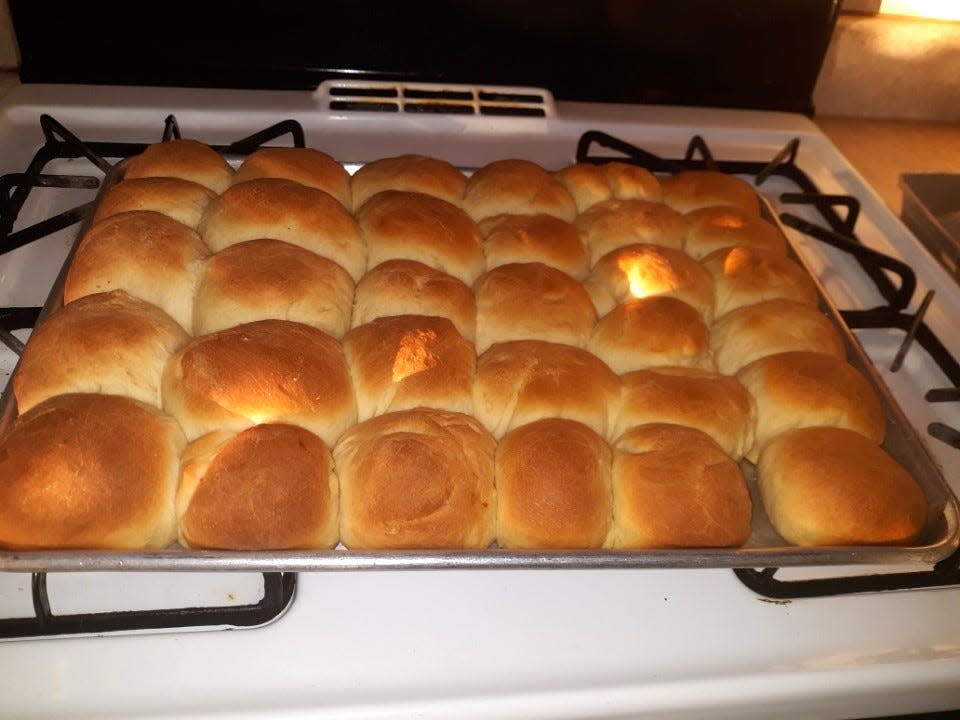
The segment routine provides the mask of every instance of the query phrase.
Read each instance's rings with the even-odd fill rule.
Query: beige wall
[[[0,70],[16,70],[19,66],[19,55],[8,6],[6,0],[0,0]]]

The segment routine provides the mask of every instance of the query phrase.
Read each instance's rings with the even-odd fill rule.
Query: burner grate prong
[[[899,371],[922,323],[925,315],[928,310],[934,296],[934,290],[929,290],[926,294],[917,313],[914,317],[913,321],[890,366],[890,371],[895,372]]]

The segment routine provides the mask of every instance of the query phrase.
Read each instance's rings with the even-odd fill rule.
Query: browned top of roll
[[[457,206],[461,205],[467,179],[463,174],[449,163],[438,158],[414,154],[407,154],[398,156],[377,159],[362,166],[352,175],[353,209],[358,211],[368,199],[380,192],[391,190],[417,192],[439,198]]]
[[[507,214],[490,217],[478,224],[484,237],[483,246],[487,269],[491,270],[502,265],[518,262],[540,262],[560,270],[577,279],[584,278],[589,269],[589,258],[584,244],[575,226],[559,219],[546,214],[528,215],[514,215]]]
[[[209,145],[190,139],[176,139],[149,145],[141,154],[133,157],[126,161],[123,177],[126,180],[150,177],[173,177],[192,181],[204,186],[216,193],[221,193],[230,185],[234,171],[227,161]]]
[[[758,195],[752,186],[740,178],[715,171],[705,170],[688,170],[660,179],[663,195],[663,202],[683,213],[709,206],[735,206],[755,216],[759,216],[761,207]]]
[[[577,205],[578,211],[582,212],[595,204],[612,198],[619,199],[642,199],[658,202],[662,201],[662,193],[659,182],[655,176],[644,168],[627,163],[613,161],[600,165],[589,163],[577,163],[555,172],[554,176],[572,195]]]
[[[614,199],[595,204],[576,219],[576,224],[590,252],[591,265],[610,252],[624,246],[640,243],[653,244],[682,250],[688,224],[682,215],[664,204],[641,199],[625,200]]]
[[[818,299],[816,287],[804,268],[789,258],[773,250],[750,247],[728,247],[711,252],[700,262],[714,277],[717,317],[743,306],[777,298],[782,298],[815,306]]]
[[[547,214],[569,222],[573,221],[577,213],[576,203],[564,186],[540,166],[530,161],[518,159],[506,159],[492,162],[476,171],[468,180],[463,200],[464,209],[477,221],[500,214]]]
[[[174,500],[180,456],[186,441],[174,420],[152,407],[121,396],[94,394],[63,394],[39,404],[15,420],[4,437],[0,457],[0,546],[23,549],[59,548],[162,549],[176,538]]]
[[[261,178],[279,178],[291,180],[307,186],[323,190],[333,197],[347,209],[352,211],[351,176],[341,164],[325,153],[313,148],[285,147],[265,147],[257,150],[248,156],[237,169],[233,179],[233,184]]]
[[[782,255],[787,251],[786,239],[777,227],[748,210],[736,207],[711,206],[691,211],[685,217],[689,225],[685,246],[686,253],[699,260],[720,249],[738,246],[755,247]]]
[[[112,186],[103,196],[99,202],[93,218],[94,222],[120,213],[132,211],[156,211],[182,223],[193,229],[197,228],[205,208],[216,193],[201,184],[180,178],[162,177],[149,177],[145,178],[124,180]]]

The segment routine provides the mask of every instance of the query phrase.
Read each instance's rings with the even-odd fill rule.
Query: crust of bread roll
[[[596,204],[579,216],[575,223],[589,251],[591,266],[597,263],[602,257],[619,248],[635,244],[652,244],[682,250],[687,232],[687,224],[683,216],[664,204],[641,199],[625,200],[612,199]]]
[[[349,329],[355,284],[349,274],[338,264],[301,247],[277,240],[257,239],[233,245],[209,257],[204,264],[194,303],[194,326],[196,335],[206,334],[248,322],[265,319],[283,319],[311,325],[338,339]]]
[[[473,412],[472,390],[476,367],[476,355],[473,344],[462,337],[450,320],[441,317],[403,315],[379,318],[349,331],[343,339],[343,351],[350,371],[357,400],[358,420],[363,421],[377,415],[422,406],[469,414]]]
[[[233,185],[210,203],[201,222],[199,233],[214,252],[247,240],[267,238],[285,241],[312,251],[341,265],[356,283],[366,270],[366,248],[359,228],[353,217],[335,198],[323,191],[289,180],[274,178],[263,178]]]
[[[154,211],[133,211],[112,216],[93,224],[81,239],[65,279],[64,302],[69,303],[87,295],[115,290],[122,290],[135,297],[158,306],[178,323],[189,333],[193,332],[193,300],[203,260],[210,252],[195,231],[168,217]]]
[[[476,316],[476,304],[471,288],[459,279],[416,261],[406,260],[391,260],[380,264],[368,271],[356,286],[352,324],[354,328],[379,318],[406,314],[444,317],[451,320],[463,337],[471,342],[475,340]]]
[[[163,549],[177,537],[174,504],[180,457],[186,442],[176,421],[155,408],[122,396],[94,394],[63,394],[49,399],[16,418],[4,436],[0,459],[0,546],[21,549]]]
[[[749,539],[752,517],[752,505],[744,477],[738,465],[706,434],[697,429],[675,425],[657,423],[633,428],[615,442],[612,475],[614,506],[614,520],[608,546],[618,548],[734,547],[742,545]]]
[[[578,212],[582,212],[597,203],[610,199],[643,199],[655,202],[662,201],[662,191],[658,180],[654,175],[644,168],[624,162],[613,161],[600,165],[589,163],[577,163],[555,172],[554,176],[568,191],[575,200]]]
[[[761,205],[757,193],[749,183],[737,177],[716,171],[704,170],[688,170],[660,179],[663,196],[663,202],[684,214],[696,209],[712,206],[732,206],[740,208],[754,216],[759,216]]]
[[[786,239],[777,227],[748,210],[736,207],[711,206],[691,211],[684,216],[689,224],[685,245],[685,251],[698,261],[719,250],[732,247],[752,247],[786,256],[787,248]]]
[[[507,264],[521,262],[540,262],[564,272],[578,280],[583,279],[589,270],[589,258],[584,244],[575,226],[559,219],[545,214],[531,215],[508,215],[494,216],[483,220],[479,225],[483,238],[483,249],[488,270]]]
[[[125,161],[123,180],[153,177],[171,177],[192,181],[204,186],[216,193],[222,193],[231,183],[234,171],[227,161],[209,145],[190,139],[175,139],[149,145],[142,153]]]
[[[178,178],[160,177],[145,178],[124,180],[112,186],[99,201],[93,219],[94,223],[117,214],[134,211],[154,211],[173,219],[195,230],[198,226],[204,211],[211,200],[217,194],[208,188],[195,182]]]
[[[209,433],[190,444],[183,453],[181,478],[176,497],[179,542],[185,547],[235,550],[328,549],[337,545],[339,533],[339,488],[329,449],[317,436],[300,427],[286,424],[262,424],[237,433],[226,431]]]
[[[597,318],[592,301],[583,286],[567,274],[541,263],[513,263],[497,267],[481,276],[474,285],[477,309],[476,344],[478,353],[482,353],[494,343],[524,339],[537,339],[582,347],[586,345],[596,324]]]
[[[346,433],[334,449],[334,461],[339,475],[341,496],[341,542],[349,549],[407,548],[420,549],[484,549],[494,541],[496,532],[496,496],[494,482],[495,440],[473,417],[457,413],[422,408],[386,414],[356,425]]]
[[[415,260],[454,276],[470,285],[485,269],[480,230],[470,217],[457,206],[432,196],[421,193],[388,190],[379,193],[368,200],[357,213],[357,221],[366,242],[370,268],[395,258]]]
[[[570,549],[601,548],[605,542],[612,520],[612,494],[610,480],[612,453],[606,441],[582,423],[556,418],[546,418],[517,428],[506,434],[498,443],[496,456],[497,518],[497,543],[502,548],[530,549],[535,548]]]
[[[478,222],[490,217],[503,214],[517,214],[521,215],[546,214],[572,223],[577,214],[577,207],[573,198],[563,185],[542,167],[530,161],[518,159],[496,160],[479,169],[468,179],[463,199],[463,207],[474,220]]]
[[[878,445],[855,432],[838,428],[816,427],[789,431],[772,440],[761,454],[757,470],[762,500],[770,521],[783,538],[796,546],[830,546],[908,543],[916,539],[925,527],[928,507],[923,491],[912,476]]]
[[[627,373],[621,377],[622,387],[621,402],[613,433],[616,438],[634,427],[654,423],[667,423],[695,428],[706,433],[732,458],[739,461],[754,444],[755,409],[752,397],[736,378],[705,370],[680,367],[664,367]]]
[[[169,359],[162,380],[164,408],[179,421],[189,441],[216,430],[240,430],[265,422],[295,424],[317,434],[328,446],[332,446],[343,431],[356,422],[356,404],[349,374],[339,343],[324,332],[307,325],[283,320],[260,320],[195,338]]]
[[[414,154],[406,154],[398,156],[378,159],[361,166],[352,176],[353,210],[358,211],[368,199],[381,192],[389,190],[416,192],[432,196],[461,207],[467,180],[465,175],[449,163],[438,158]]]
[[[804,268],[789,258],[775,251],[738,246],[715,250],[700,261],[714,279],[716,316],[719,317],[740,307],[778,298],[782,298],[817,306],[818,294],[815,285]]]
[[[233,177],[233,184],[263,178],[278,178],[291,180],[327,192],[351,212],[353,208],[350,175],[342,165],[327,154],[312,148],[286,147],[265,147],[257,150],[245,158]]]
[[[556,417],[582,422],[603,437],[609,438],[620,395],[620,379],[596,356],[580,348],[538,340],[519,340],[495,344],[478,358],[474,395],[475,415],[498,439],[514,428],[543,418]]]
[[[754,463],[766,444],[778,435],[789,430],[813,426],[838,427],[856,431],[879,445],[885,437],[885,416],[878,396],[867,379],[843,359],[817,352],[796,351],[772,355],[755,361],[739,371],[737,377],[754,398],[757,408],[756,444],[746,457]]]
[[[12,381],[19,412],[23,413],[51,396],[68,393],[99,393],[125,396],[157,407],[161,405],[161,376],[167,359],[189,340],[189,335],[168,315],[154,305],[132,297],[121,290],[86,296],[58,309],[35,328],[28,342]]]

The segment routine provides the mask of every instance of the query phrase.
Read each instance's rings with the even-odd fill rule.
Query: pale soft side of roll
[[[473,344],[463,338],[447,318],[415,315],[402,315],[379,318],[349,331],[343,339],[343,351],[350,371],[357,400],[358,420],[363,421],[376,415],[422,406],[469,414],[473,412],[473,385],[476,368],[476,354]]]
[[[495,440],[475,419],[467,415],[440,410],[419,408],[379,416],[351,428],[334,448],[334,461],[339,476],[341,499],[340,541],[349,549],[484,549],[491,545],[496,536],[496,494],[494,482]]]
[[[257,150],[245,158],[234,175],[233,184],[261,178],[278,178],[291,180],[327,192],[349,211],[353,210],[350,173],[328,154],[313,148],[283,147],[265,147]]]
[[[612,481],[614,504],[614,522],[607,545],[616,549],[703,547],[735,547],[743,545],[750,536],[753,509],[746,483],[740,468],[708,435],[694,428],[659,423],[633,428],[613,443]]]
[[[603,547],[612,521],[612,494],[610,478],[612,454],[606,441],[582,423],[570,420],[546,418],[517,428],[506,434],[498,443],[496,456],[497,518],[497,545],[502,548],[531,549],[585,549]]]
[[[188,332],[193,334],[193,301],[203,261],[209,254],[209,250],[195,231],[175,220],[154,211],[131,211],[112,216],[93,224],[82,237],[65,279],[64,302],[70,303],[79,298],[97,293],[119,290],[157,306],[168,314]]]
[[[476,317],[476,304],[471,288],[462,281],[439,270],[412,260],[392,260],[379,264],[368,271],[357,285],[355,290],[352,326],[357,327],[378,318],[400,315],[423,315],[443,317],[450,319],[462,336],[471,342],[475,341]]]
[[[735,206],[755,216],[760,216],[761,205],[758,194],[749,183],[735,176],[708,170],[691,170],[660,178],[660,183],[663,194],[663,202],[682,213],[710,206]]]
[[[582,280],[589,272],[589,256],[577,229],[572,224],[546,214],[528,215],[516,215],[507,214],[490,217],[480,222],[479,227],[484,238],[483,247],[487,269],[491,270],[502,265],[519,262],[540,262],[566,273],[577,280]]]
[[[517,214],[526,215],[543,213],[572,223],[578,213],[574,199],[562,184],[542,167],[528,160],[516,159],[504,159],[491,162],[478,170],[468,179],[463,200],[463,208],[477,221],[501,214]]]
[[[846,428],[857,432],[877,444],[883,441],[886,429],[884,412],[878,396],[869,381],[856,369],[843,359],[817,352],[794,351],[772,355],[755,361],[739,371],[737,377],[754,398],[757,408],[756,444],[746,457],[754,463],[767,443],[782,433],[794,429],[817,426]]]
[[[538,340],[519,340],[495,344],[478,358],[477,374],[474,386],[474,404],[476,416],[498,439],[514,428],[544,418],[564,418],[581,422],[608,440],[620,397],[620,380],[612,370],[593,354],[580,348]]]
[[[632,164],[616,161],[600,164],[578,163],[556,171],[553,175],[568,191],[575,200],[579,213],[600,202],[611,199],[642,199],[660,203],[662,199],[662,190],[656,177],[646,169]]]
[[[684,249],[691,257],[700,260],[716,251],[732,247],[752,247],[782,255],[787,254],[787,243],[785,237],[777,227],[748,210],[736,207],[712,206],[691,211],[685,215],[689,228],[686,238]]]
[[[257,239],[233,245],[211,256],[204,262],[194,304],[194,321],[195,335],[206,334],[251,321],[266,319],[283,319],[311,325],[338,339],[349,329],[354,295],[354,281],[339,264],[305,249],[279,240]]]
[[[186,442],[176,421],[153,407],[122,396],[94,394],[58,394],[21,415],[10,425],[0,447],[0,547],[23,549],[81,549],[154,550],[165,548],[176,539],[176,518],[174,508],[180,457]]]
[[[178,420],[190,441],[215,430],[240,430],[265,422],[296,424],[314,433],[329,446],[333,445],[341,433],[356,422],[356,403],[350,377],[339,342],[314,327],[284,320],[261,320],[195,338],[170,358],[164,371],[162,383],[164,408]]]
[[[602,257],[619,248],[640,243],[658,245],[679,250],[683,248],[687,230],[687,222],[679,213],[664,204],[641,199],[625,200],[612,199],[596,204],[578,216],[575,223],[589,251],[591,265],[596,264]]]
[[[874,442],[851,430],[823,427],[815,427],[786,431],[767,444],[760,456],[757,470],[762,500],[770,521],[783,538],[793,544],[803,546],[837,546],[910,543],[917,539],[925,528],[929,510],[923,490],[906,469]]]
[[[184,547],[238,550],[329,549],[337,544],[339,536],[339,485],[333,468],[330,450],[317,436],[300,427],[286,424],[261,424],[240,432],[220,431],[207,434],[190,444],[183,454],[181,476],[176,499],[179,541]]]
[[[723,373],[733,375],[751,362],[767,356],[789,351],[810,351],[828,354],[841,359],[846,359],[846,349],[843,339],[833,322],[816,307],[786,299],[775,299],[739,308],[717,320],[710,330],[710,343],[717,369]]]
[[[49,397],[66,393],[99,393],[125,396],[159,407],[161,403],[161,375],[168,358],[191,339],[182,327],[156,306],[133,297],[121,290],[85,296],[56,310],[35,328],[28,342],[12,381],[19,412],[23,413]]]
[[[335,198],[323,191],[287,179],[263,178],[233,185],[210,203],[198,229],[202,237],[212,251],[219,251],[231,245],[249,240],[265,238],[285,241],[312,251],[341,265],[357,282],[367,268],[366,249],[359,227],[353,217]]]
[[[354,212],[358,211],[368,199],[383,191],[394,190],[423,193],[461,207],[467,179],[464,174],[448,162],[438,158],[415,154],[404,154],[399,156],[380,158],[365,164],[355,171],[351,179]]]
[[[596,324],[597,318],[590,296],[581,284],[565,273],[542,263],[513,263],[497,267],[481,276],[473,286],[477,304],[477,352],[482,353],[494,343],[525,339],[537,339],[582,347],[586,345]]]
[[[191,139],[175,139],[149,145],[143,152],[124,161],[123,180],[153,177],[171,177],[192,181],[204,186],[216,193],[222,193],[231,183],[234,171],[227,161],[215,150],[207,144]]]
[[[195,182],[178,178],[162,177],[123,180],[106,191],[98,203],[93,218],[94,223],[111,216],[126,212],[137,211],[154,211],[171,218],[195,230],[198,226],[204,211],[209,203],[216,195],[212,190]]]

